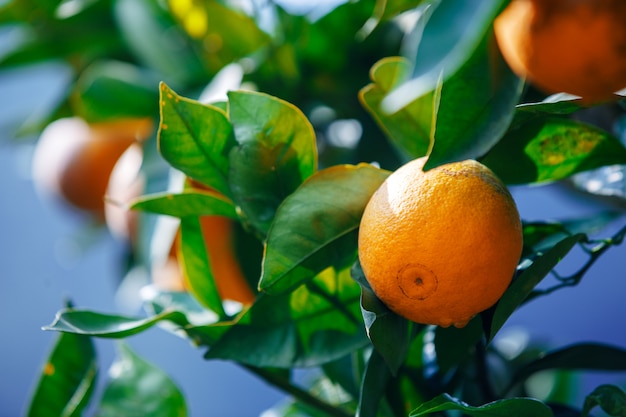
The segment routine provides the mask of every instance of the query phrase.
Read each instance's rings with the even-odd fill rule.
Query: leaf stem
[[[330,417],[351,417],[353,415],[341,409],[318,398],[307,391],[300,388],[294,385],[289,381],[283,378],[278,375],[261,368],[243,364],[241,365],[262,379],[269,384],[289,394],[299,401],[324,413]]]

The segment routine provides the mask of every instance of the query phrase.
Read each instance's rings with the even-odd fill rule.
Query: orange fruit
[[[120,157],[132,144],[149,136],[153,128],[153,121],[149,119],[126,119],[104,123],[90,124],[78,117],[56,119],[43,130],[36,145],[33,157],[33,180],[36,188],[44,194],[52,195],[74,207],[91,213],[103,221],[105,206],[104,197],[112,170]]]
[[[442,165],[424,172],[425,157],[411,161],[392,173],[372,196],[365,209],[360,224],[358,239],[358,255],[365,277],[378,298],[394,312],[417,323],[462,327],[476,314],[494,305],[510,284],[520,258],[522,249],[522,230],[520,217],[513,199],[506,187],[488,168],[476,161],[470,160]]]
[[[493,22],[496,39],[502,53],[512,70],[547,93],[565,92],[582,97],[584,102],[595,103],[615,98],[613,93],[626,87],[626,3],[622,0],[513,0]]]

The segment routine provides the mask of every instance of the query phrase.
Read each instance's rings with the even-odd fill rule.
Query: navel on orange
[[[505,186],[487,167],[474,160],[446,164],[424,172],[423,168],[426,158],[419,158],[406,164],[391,174],[370,199],[361,218],[358,241],[359,260],[366,278],[378,298],[396,313],[418,323],[463,327],[478,313],[494,305],[510,284],[520,258],[523,243],[521,221],[514,200]]]

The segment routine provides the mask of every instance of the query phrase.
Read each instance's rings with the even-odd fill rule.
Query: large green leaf
[[[188,324],[186,317],[182,313],[174,311],[165,311],[160,314],[146,318],[135,318],[94,312],[89,310],[75,309],[70,308],[59,311],[51,324],[42,328],[45,330],[49,330],[80,335],[84,335],[107,338],[124,338],[141,332],[164,320],[169,321],[179,326],[184,326]]]
[[[424,327],[413,323],[393,312],[376,296],[366,279],[357,261],[351,271],[352,277],[361,285],[361,310],[367,334],[377,352],[384,360],[391,374],[396,376],[398,371],[405,361],[410,348],[413,337],[417,331]]]
[[[493,33],[490,29],[466,63],[460,68],[458,72],[443,82],[440,89],[436,111],[433,144],[425,170],[442,164],[482,156],[500,140],[512,121],[516,105],[521,95],[523,83],[509,68],[499,52],[493,38]]]
[[[230,152],[230,174],[229,178],[234,201],[241,210],[243,219],[252,225],[262,237],[266,234],[273,219],[275,211],[285,198],[294,191],[302,182],[317,170],[317,154],[315,136],[312,126],[301,111],[291,104],[272,96],[253,92],[237,91],[229,93],[228,115],[233,126],[238,146]]]
[[[588,417],[590,410],[599,405],[603,411],[609,415],[609,416],[620,417],[626,416],[626,393],[619,387],[612,385],[605,384],[599,386],[590,394],[586,397],[581,417]]]
[[[413,65],[411,78],[396,88],[385,100],[383,107],[392,114],[428,92],[434,91],[441,82],[445,82],[461,68],[484,40],[490,29],[492,21],[505,4],[506,0],[484,2],[480,0],[469,0],[461,2],[453,2],[438,0],[424,0],[420,18],[404,46],[404,51]],[[478,91],[479,95],[485,97],[484,92]],[[489,68],[487,73],[482,76],[489,76]]]
[[[365,108],[373,117],[386,134],[389,139],[398,149],[406,160],[414,159],[426,155],[430,145],[433,120],[434,92],[428,93],[410,103],[395,113],[389,113],[382,110],[381,104],[385,96],[397,85],[406,79],[410,70],[410,64],[407,59],[400,57],[388,57],[381,60],[374,65],[370,72],[372,83],[362,89],[358,95]]]
[[[334,266],[340,269],[353,263],[356,256],[358,228],[363,211],[371,196],[390,173],[366,164],[361,164],[356,166],[344,165],[327,168],[318,172],[308,180],[280,206],[268,235],[261,279],[259,285],[260,290],[275,294],[288,291],[311,279],[318,273],[330,266]]]
[[[456,367],[464,363],[475,351],[477,344],[481,342],[484,334],[483,332],[481,316],[477,315],[464,328],[457,328],[453,326],[445,328],[439,326],[434,329],[434,343],[436,358],[436,362],[438,370],[441,374],[445,374]]]
[[[359,287],[350,277],[348,269],[337,273],[330,268],[317,276],[314,280],[290,293],[276,296],[262,295],[232,323],[224,323],[187,329],[190,335],[200,343],[210,345],[206,355],[207,359],[222,359],[231,360],[257,367],[270,367],[287,368],[318,365],[335,360],[367,344],[368,340],[364,331],[359,309]]]
[[[93,64],[81,72],[79,79],[75,83],[74,92],[76,99],[74,103],[83,118],[91,122],[96,122],[114,119],[133,117],[155,117],[158,113],[158,80],[153,75],[129,63],[108,60]]]
[[[626,163],[626,149],[616,137],[601,129],[574,120],[542,114],[534,115],[523,114],[520,121],[515,122],[502,139],[481,161],[488,166],[507,184],[521,184],[559,180],[580,172],[608,165]]]
[[[236,219],[237,217],[233,203],[218,193],[196,189],[188,189],[180,193],[160,193],[143,196],[133,201],[131,205],[132,209],[158,214],[167,215],[180,218],[188,216],[211,215],[223,216]]]
[[[471,406],[466,403],[447,394],[442,394],[423,404],[411,412],[409,417],[418,417],[440,412],[444,411],[455,410],[461,411],[465,415],[476,417],[526,417],[530,416],[537,417],[552,417],[553,413],[549,407],[543,403],[535,399],[529,398],[512,398],[499,400],[480,406]]]
[[[187,417],[187,406],[182,393],[172,380],[161,370],[141,358],[122,342],[118,342],[118,355],[109,372],[110,379],[105,389],[96,414],[97,417],[142,416],[167,417]]]
[[[79,417],[90,399],[97,373],[97,365],[95,348],[91,340],[88,336],[69,333],[60,333],[57,338],[55,345],[45,365],[30,402],[26,416],[31,417],[46,417],[51,415],[66,417]]]
[[[162,83],[160,87],[160,101],[161,121],[159,131],[159,151],[170,164],[191,178],[210,187],[229,197],[230,191],[227,180],[229,167],[228,153],[236,144],[233,134],[233,130],[224,111],[216,107],[202,104],[196,101],[179,96],[166,85]]]
[[[539,358],[521,367],[512,377],[511,384],[512,385],[525,380],[534,373],[545,370],[550,369],[585,370],[616,371],[626,371],[626,350],[619,347],[597,343],[580,343],[561,348],[544,354]]]
[[[374,417],[378,416],[378,412],[381,402],[384,397],[389,382],[391,378],[391,374],[388,366],[385,360],[378,351],[373,350],[370,355],[365,371],[361,388],[356,414],[357,417]]]
[[[527,268],[517,277],[513,281],[496,305],[493,314],[489,328],[488,340],[492,340],[495,335],[502,327],[511,315],[528,297],[537,284],[542,281],[545,277],[564,257],[576,244],[582,241],[587,237],[583,234],[576,234],[565,238],[534,260],[532,264]]]
[[[199,217],[195,216],[189,216],[181,219],[180,228],[181,234],[180,238],[181,246],[182,263],[185,276],[185,281],[189,290],[196,298],[199,302],[222,318],[226,316],[211,268],[211,261],[207,253],[205,242],[201,226]]]

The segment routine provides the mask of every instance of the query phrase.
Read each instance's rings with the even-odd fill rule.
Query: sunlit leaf
[[[159,132],[159,151],[170,164],[191,178],[200,182],[227,196],[231,195],[227,180],[229,165],[228,154],[232,147],[236,145],[233,134],[233,130],[224,112],[216,107],[202,104],[196,101],[179,96],[166,85],[162,83],[160,87],[160,100],[161,120]]]
[[[462,67],[478,47],[489,31],[492,21],[505,4],[507,0],[501,0],[486,2],[475,0],[459,2],[452,2],[437,0],[428,0],[423,2],[425,7],[405,47],[407,56],[413,64],[411,79],[400,85],[384,100],[383,107],[390,113],[397,111],[421,96],[436,89],[441,80],[445,82]],[[484,97],[484,91],[479,93]]]
[[[109,371],[109,380],[102,397],[96,416],[103,417],[135,416],[146,415],[158,417],[187,417],[187,406],[182,393],[170,378],[161,370],[141,358],[122,342],[118,342],[118,356]]]
[[[587,238],[584,234],[576,234],[565,238],[543,254],[535,259],[532,264],[517,277],[513,281],[496,305],[493,315],[488,336],[490,341],[501,328],[515,310],[525,301],[537,284],[543,280],[550,272],[576,244]]]
[[[183,269],[183,273],[186,284],[189,290],[196,298],[199,302],[219,316],[223,318],[226,314],[224,310],[221,298],[218,292],[214,277],[212,272],[210,259],[207,253],[206,246],[199,217],[193,216],[189,216],[181,219],[180,226],[180,263]]]
[[[291,293],[276,296],[262,295],[232,324],[220,324],[187,330],[201,343],[209,345],[206,358],[232,360],[258,367],[272,367],[285,368],[317,365],[337,359],[365,345],[368,341],[364,331],[359,309],[359,287],[350,277],[348,270],[337,273],[329,268],[308,284],[300,287]]]
[[[381,60],[374,65],[370,72],[372,83],[362,89],[359,94],[361,102],[383,130],[389,139],[398,149],[406,160],[414,159],[423,156],[427,153],[430,144],[433,119],[434,93],[428,93],[408,104],[397,112],[390,114],[384,111],[381,107],[382,100],[392,89],[406,78],[410,70],[410,63],[405,58],[397,57],[388,57]]]
[[[283,200],[317,169],[317,154],[315,136],[312,126],[301,111],[291,104],[277,98],[265,94],[241,91],[229,92],[229,116],[238,145],[230,154],[230,185],[232,189],[234,201],[241,210],[243,219],[248,222],[262,235],[266,234],[273,219],[274,213]]]
[[[549,407],[540,401],[532,398],[511,398],[499,400],[480,406],[472,406],[447,394],[442,394],[421,405],[410,413],[408,417],[416,417],[428,415],[444,411],[455,410],[461,411],[465,415],[475,417],[493,417],[497,416],[506,417],[526,417],[530,416],[539,417],[552,417],[553,414]]]
[[[51,415],[66,417],[79,417],[90,399],[97,373],[96,353],[91,339],[87,336],[69,333],[62,333],[57,336],[55,345],[44,366],[35,390],[29,404],[26,416],[31,417],[46,417]]]
[[[336,166],[319,171],[307,181],[280,206],[267,238],[263,270],[259,286],[261,290],[273,294],[281,293],[297,287],[331,265],[341,268],[351,265],[355,261],[357,245],[357,232],[363,211],[371,196],[390,173],[366,164],[361,164],[356,166],[346,165]]]
[[[434,130],[434,142],[424,169],[429,169],[445,163],[480,157],[498,142],[509,126],[515,113],[515,107],[521,95],[523,83],[509,68],[499,52],[493,38],[493,34],[490,29],[472,54],[456,73],[442,83],[436,110],[436,120]]]
[[[65,309],[58,312],[52,324],[43,327],[44,330],[60,331],[61,332],[107,338],[124,338],[141,332],[151,327],[160,321],[165,320],[172,322],[180,326],[184,326],[188,324],[187,320],[182,313],[174,311],[167,311],[151,317],[145,318],[135,318],[99,313],[93,311],[77,309]]]
[[[427,1],[428,0],[376,0],[375,7],[372,16],[365,24],[361,30],[359,35],[364,36],[368,35],[382,22],[393,18],[404,12],[412,9]]]
[[[188,216],[211,215],[223,216],[236,219],[237,217],[233,203],[223,196],[214,192],[197,190],[186,190],[181,193],[160,193],[143,196],[133,201],[131,205],[132,209],[153,213],[167,215],[180,218]]]
[[[155,117],[158,113],[158,81],[153,74],[149,74],[137,67],[121,61],[106,61],[93,64],[82,72],[75,85],[74,93],[76,97],[75,105],[83,118],[91,122],[96,122],[114,119],[133,117]]]
[[[523,123],[516,123],[502,139],[481,161],[488,166],[507,184],[519,184],[554,181],[566,178],[576,173],[608,165],[626,163],[626,149],[616,137],[599,128],[570,119],[543,116],[530,118]]]
[[[525,380],[531,375],[537,372],[549,369],[584,370],[619,371],[626,371],[626,350],[622,348],[605,344],[593,343],[580,343],[554,350],[546,353],[539,358],[525,365],[516,372],[512,379],[511,385]]]
[[[590,394],[585,399],[584,405],[581,417],[587,417],[592,409],[597,406],[600,406],[603,411],[610,416],[617,417],[621,417],[626,416],[626,393],[619,387],[612,385],[605,384],[599,386]]]

